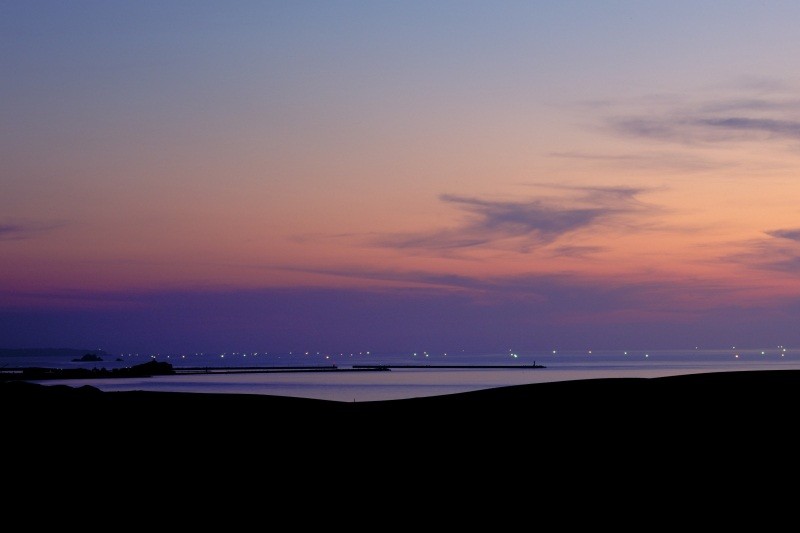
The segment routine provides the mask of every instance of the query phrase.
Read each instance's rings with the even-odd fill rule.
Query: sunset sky
[[[339,350],[519,350],[800,345],[800,1],[218,1],[0,1],[0,347],[86,347],[112,351]]]

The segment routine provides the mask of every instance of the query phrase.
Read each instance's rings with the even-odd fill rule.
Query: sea
[[[249,352],[163,354],[127,353],[101,356],[103,361],[76,361],[64,355],[0,356],[0,367],[7,369],[20,367],[71,368],[124,368],[155,360],[170,363],[178,374],[140,378],[115,378],[48,380],[37,382],[47,385],[92,386],[104,391],[143,391],[254,394],[300,397],[346,402],[364,402],[432,396],[514,385],[601,378],[648,378],[709,372],[800,369],[800,349],[775,346],[770,348],[657,350],[601,350],[482,353],[427,353],[382,354],[369,352],[348,353],[292,352],[285,353]]]

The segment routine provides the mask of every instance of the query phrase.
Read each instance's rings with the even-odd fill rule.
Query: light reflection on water
[[[520,355],[512,360],[505,354],[446,356],[430,356],[424,359],[411,356],[379,356],[347,357],[344,364],[337,358],[305,357],[285,358],[282,366],[307,366],[337,364],[340,369],[350,368],[354,364],[428,364],[433,365],[478,364],[494,365],[505,364],[530,365],[535,361],[547,368],[481,369],[395,368],[389,371],[305,372],[231,374],[202,374],[123,379],[55,380],[41,383],[77,386],[88,384],[105,391],[139,390],[279,395],[341,401],[372,401],[437,395],[511,385],[598,378],[651,377],[718,371],[800,369],[800,352],[772,350],[704,350],[635,352],[579,352]],[[177,368],[184,366],[232,367],[241,366],[271,366],[264,359],[228,357],[221,361],[211,355],[204,359],[192,358],[189,365],[179,365],[175,359],[168,359]]]

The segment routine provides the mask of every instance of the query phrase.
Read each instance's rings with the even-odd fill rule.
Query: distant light
[[[589,350],[588,353],[591,354],[592,354],[592,350]]]
[[[628,352],[626,351],[625,350],[624,355],[628,355]]]
[[[648,358],[649,356],[649,354],[645,354],[645,358]]]
[[[552,353],[555,354],[556,354],[556,350],[553,350]]]
[[[739,358],[739,354],[735,354],[734,356],[735,358]]]

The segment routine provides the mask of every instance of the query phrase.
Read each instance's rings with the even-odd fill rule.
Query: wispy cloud
[[[800,121],[782,120],[758,118],[740,117],[708,118],[695,121],[696,125],[701,126],[705,126],[722,130],[764,133],[771,135],[795,138],[800,138]]]
[[[599,246],[560,246],[553,249],[554,255],[565,257],[584,257],[588,255],[595,254],[604,251],[606,248]]]
[[[796,99],[778,99],[756,98],[735,98],[716,102],[704,103],[697,110],[708,113],[729,113],[750,112],[777,111],[783,113],[790,111],[796,111],[800,110],[800,100]]]
[[[404,271],[381,269],[372,269],[356,266],[352,266],[340,268],[317,268],[298,265],[264,265],[269,269],[325,275],[352,279],[398,283],[403,287],[414,286],[431,289],[483,291],[493,286],[493,283],[458,274],[442,273],[414,270]],[[381,285],[381,290],[391,290],[398,285]]]
[[[795,274],[800,274],[800,228],[771,230],[764,232],[766,237],[759,239],[755,239],[740,243],[743,252],[730,255],[724,259],[755,269]]]
[[[607,125],[614,131],[623,135],[685,143],[783,139],[800,140],[800,100],[793,98],[759,96],[724,98],[692,103],[684,102],[666,102],[662,105],[650,108],[645,112],[607,117]]]
[[[59,223],[39,224],[26,224],[10,222],[0,223],[0,241],[7,240],[19,240],[31,238],[39,234],[62,226],[63,224]]]
[[[0,224],[0,240],[9,240],[17,238],[22,238],[19,236],[25,233],[25,229],[21,225],[15,224]]]
[[[412,234],[391,234],[379,236],[372,241],[373,245],[398,249],[410,249],[445,252],[483,247],[511,249],[520,253],[525,253],[554,242],[564,235],[643,210],[643,206],[636,197],[644,189],[624,187],[566,187],[551,185],[550,189],[561,189],[563,196],[533,198],[523,201],[494,200],[447,194],[439,196],[441,201],[456,208],[466,214],[462,223],[453,227]]]
[[[682,117],[667,116],[663,117],[630,118],[616,119],[611,121],[612,127],[618,132],[626,135],[685,143],[703,142],[708,143],[747,140],[766,140],[771,138],[792,139],[800,139],[800,121],[781,120],[738,116],[716,117]]]
[[[666,171],[673,172],[701,172],[726,166],[722,163],[674,151],[656,152],[644,152],[617,154],[603,154],[574,151],[566,152],[552,152],[548,155],[551,157],[576,161],[584,161],[593,165],[600,164],[605,164],[662,173]]]
[[[787,239],[800,242],[800,228],[795,229],[782,229],[765,232],[770,236],[780,238]]]
[[[681,278],[677,279],[640,278],[635,280],[629,277],[597,276],[578,272],[554,274],[532,273],[481,277],[422,271],[381,270],[356,267],[335,269],[311,269],[300,266],[286,268],[292,270],[337,276],[354,279],[386,282],[374,290],[387,293],[459,294],[469,298],[475,303],[490,306],[500,302],[507,304],[518,302],[522,305],[536,305],[540,310],[566,317],[622,313],[634,320],[637,313],[651,314],[656,313],[674,315],[729,305],[744,288],[727,283],[710,280]]]

